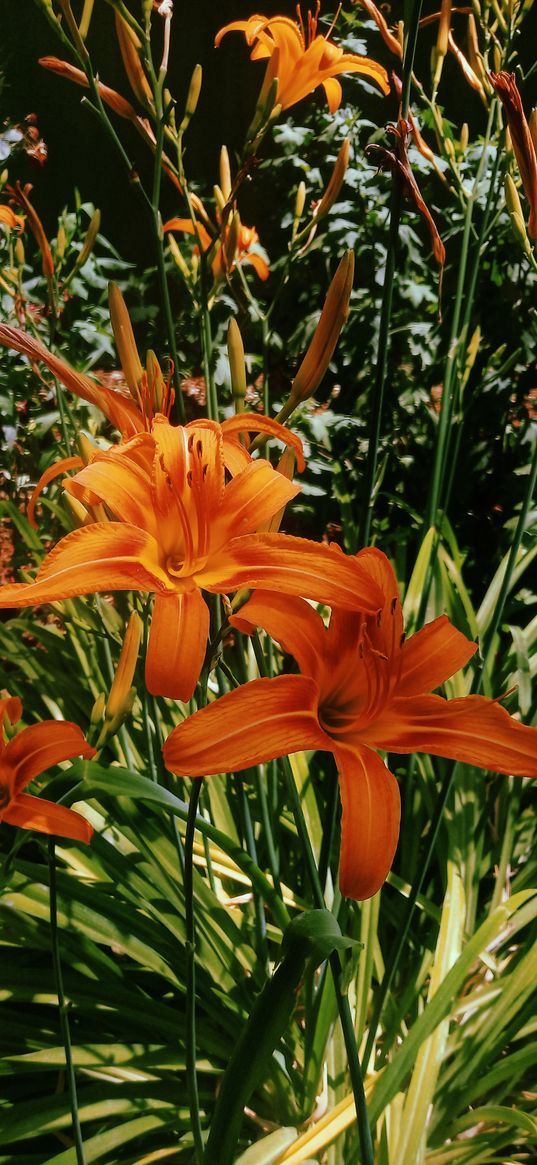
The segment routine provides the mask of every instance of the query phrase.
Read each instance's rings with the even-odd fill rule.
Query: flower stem
[[[85,1165],[85,1158],[82,1134],[78,1110],[76,1080],[72,1052],[68,1014],[68,1005],[65,998],[60,953],[57,917],[57,900],[55,842],[52,837],[48,844],[49,882],[50,890],[50,921],[52,956],[59,1011],[60,1025],[65,1056],[73,1135],[74,1139],[77,1165]]]
[[[340,1021],[348,1059],[348,1065],[355,1104],[361,1153],[362,1165],[374,1165],[374,1156],[358,1050],[350,1006],[347,994],[341,988],[341,962],[338,952],[334,951],[329,957]],[[288,757],[283,757],[282,762],[298,834],[303,850],[316,908],[325,910],[325,900],[311,843],[298,792]]]
[[[380,438],[389,347],[389,335],[391,319],[402,200],[401,178],[395,172],[393,180],[390,209],[390,223],[379,328],[375,374],[370,411],[371,418],[365,474],[364,497],[359,533],[359,544],[364,547],[369,541],[374,500]],[[405,118],[408,112],[413,61],[415,53],[422,4],[422,0],[414,0],[408,26],[409,30],[405,43],[403,70],[401,117]]]

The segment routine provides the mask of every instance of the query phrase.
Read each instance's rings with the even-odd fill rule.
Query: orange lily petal
[[[97,455],[94,460],[75,475],[68,486],[69,492],[84,502],[87,498],[87,490],[104,502],[118,519],[144,530],[156,537],[158,530],[156,518],[153,508],[149,503],[149,493],[150,485],[147,473],[143,468],[124,455],[112,449],[101,455]]]
[[[44,488],[53,480],[58,476],[75,468],[80,468],[83,464],[81,457],[76,456],[61,459],[50,466],[44,471],[31,494],[27,509],[27,515],[28,521],[32,528],[37,529],[37,523],[35,519],[35,507],[39,497]]]
[[[434,695],[397,697],[369,728],[365,728],[361,734],[363,741],[377,748],[398,753],[424,752],[511,775],[537,777],[537,733],[534,729],[517,721],[498,703],[482,696],[469,696],[450,700]]]
[[[258,459],[249,462],[248,466],[231,479],[225,490],[222,503],[215,521],[214,544],[226,545],[232,537],[253,533],[258,529],[300,492],[300,486],[291,482],[281,474],[274,470],[271,464],[263,459]]]
[[[318,692],[313,680],[300,676],[281,676],[274,679],[263,679],[250,682],[215,701],[186,720],[172,731],[163,747],[164,763],[173,772],[191,777],[229,771],[238,771],[277,757],[305,749],[331,749],[331,742],[318,725],[316,711]]]
[[[397,781],[378,756],[369,749],[353,750],[339,746],[334,752],[339,773],[342,810],[339,882],[342,894],[353,899],[361,900],[369,898],[381,888],[391,867],[398,842],[400,821],[400,796]]]
[[[42,798],[22,793],[16,799],[2,815],[2,819],[11,825],[44,833],[68,838],[89,844],[93,834],[93,828],[83,816],[63,805],[59,805]]]
[[[143,419],[134,402],[122,397],[119,393],[100,385],[82,373],[78,372],[63,360],[51,353],[38,341],[24,331],[5,324],[0,324],[0,343],[17,351],[24,355],[31,361],[42,361],[69,391],[84,400],[98,407],[113,425],[125,435],[130,436],[143,429]]]
[[[227,459],[227,446],[231,443],[229,438],[244,433],[262,433],[275,438],[294,450],[297,460],[297,466],[299,473],[304,470],[305,464],[302,441],[299,436],[274,419],[266,416],[247,413],[242,413],[223,421],[221,426],[224,440],[224,454]],[[241,446],[242,451],[245,447]]]
[[[203,224],[196,220],[195,224],[190,219],[174,217],[166,222],[163,226],[163,231],[180,231],[188,234],[197,235],[200,243],[204,252],[210,249],[213,240]]]
[[[193,693],[203,665],[209,630],[209,610],[199,590],[195,589],[183,594],[157,595],[154,604],[145,669],[146,685],[151,694],[188,702]]]
[[[59,600],[77,595],[131,589],[150,593],[156,590],[174,590],[168,577],[159,565],[159,551],[155,540],[145,532],[127,524],[110,522],[93,524],[73,532],[64,537],[46,558],[33,583],[9,584],[0,588],[0,604],[7,608],[16,608]]]
[[[373,648],[393,663],[399,656],[403,631],[403,618],[398,585],[395,573],[387,556],[376,548],[369,547],[358,553],[357,560],[381,588],[383,595],[383,602],[377,625],[368,627],[368,635]]]
[[[95,750],[87,742],[80,728],[72,722],[51,720],[31,725],[23,729],[11,739],[6,748],[3,759],[13,774],[13,789],[16,795],[34,778],[52,766],[76,756],[90,758],[95,755]]]
[[[341,103],[342,97],[342,88],[340,82],[333,78],[327,78],[321,83],[326,95],[330,113],[335,113],[338,109]]]
[[[401,669],[397,689],[398,697],[419,695],[431,692],[454,674],[470,660],[477,650],[477,645],[469,640],[452,625],[446,615],[442,615],[411,636],[403,645],[401,655]]]
[[[251,252],[240,254],[238,262],[248,263],[253,266],[258,276],[262,281],[266,281],[270,274],[270,269],[265,259],[255,252]]]
[[[352,610],[362,610],[374,614],[382,605],[382,595],[377,584],[359,562],[357,558],[335,553],[327,546],[304,539],[275,533],[266,533],[236,538],[221,550],[214,564],[198,574],[199,586],[220,593],[247,587],[281,591]]]
[[[13,212],[9,206],[2,205],[0,208],[0,223],[6,226],[10,229],[22,229],[24,226],[24,220],[23,216],[17,215]]]
[[[257,626],[262,627],[274,639],[279,642],[284,652],[291,654],[298,663],[302,674],[317,679],[321,669],[327,633],[320,615],[303,599],[279,593],[256,590],[248,601],[240,608],[240,612],[229,620],[231,625],[247,633]]]

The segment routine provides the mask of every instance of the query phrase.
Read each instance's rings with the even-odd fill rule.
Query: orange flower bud
[[[451,18],[452,0],[442,0],[437,36],[437,42],[432,54],[433,76],[433,90],[436,92],[440,81],[442,72],[444,59],[447,53],[451,24]]]
[[[141,64],[140,57],[141,42],[134,31],[117,11],[115,17],[116,33],[124,67],[132,90],[138,101],[145,107],[153,108],[153,98],[150,86]]]
[[[306,354],[292,383],[289,399],[277,419],[280,421],[290,415],[299,402],[304,401],[311,397],[320,383],[327,369],[349,311],[349,304],[354,272],[354,254],[349,250],[341,260],[328,291],[318,324]]]
[[[47,56],[39,59],[39,64],[55,74],[66,78],[86,89],[90,88],[88,79],[83,71],[66,62],[52,56]],[[120,116],[128,120],[137,120],[136,112],[130,103],[114,90],[98,81],[97,88],[102,101],[110,107]]]
[[[348,166],[350,151],[350,138],[346,138],[340,148],[331,177],[315,213],[315,219],[319,219],[328,213],[340,193]]]
[[[401,59],[403,54],[402,46],[398,37],[394,36],[390,31],[384,17],[372,0],[359,0],[359,1],[376,24],[383,39],[388,48]]]
[[[68,284],[75,273],[84,265],[92,251],[100,228],[101,218],[101,213],[98,208],[93,214],[80,251],[77,257],[73,268],[64,283]]]
[[[124,375],[133,399],[141,408],[140,383],[143,373],[143,369],[138,352],[128,312],[122,295],[117,285],[111,282],[109,286],[109,304],[112,326],[116,345]]]
[[[101,737],[110,735],[115,732],[132,706],[132,683],[136,667],[142,635],[143,623],[137,612],[132,612],[128,624],[116,671],[105,708],[105,724]]]
[[[467,59],[455,42],[450,31],[448,39],[449,49],[456,58],[465,78],[468,83],[479,95],[486,104],[487,98],[483,86],[481,82],[469,63]]]

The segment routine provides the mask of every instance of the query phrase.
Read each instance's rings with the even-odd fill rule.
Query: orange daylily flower
[[[72,722],[52,720],[31,725],[21,730],[7,742],[5,738],[4,725],[6,717],[12,726],[22,718],[21,699],[3,694],[0,698],[0,820],[27,829],[89,843],[93,832],[92,826],[78,813],[66,807],[22,791],[35,778],[54,765],[77,756],[89,759],[95,755],[95,750],[86,741],[80,728]]]
[[[315,13],[308,12],[307,33],[298,7],[299,22],[283,16],[266,17],[257,13],[248,19],[232,22],[220,30],[215,39],[216,48],[227,33],[233,31],[243,31],[248,45],[253,45],[250,59],[270,59],[275,53],[279,54],[277,73],[278,84],[276,102],[284,110],[302,100],[321,84],[324,88],[330,111],[335,112],[341,104],[342,90],[340,83],[336,78],[338,74],[356,72],[368,77],[377,83],[385,95],[390,91],[387,73],[383,67],[369,58],[345,52],[325,36],[316,34],[321,0],[318,0]]]
[[[9,206],[4,205],[0,205],[0,224],[6,226],[10,229],[23,230],[25,221],[23,216],[17,215],[13,212]]]
[[[381,603],[381,589],[359,561],[304,539],[273,533],[257,533],[300,489],[263,459],[253,460],[238,439],[240,434],[256,430],[291,441],[292,435],[268,418],[240,414],[221,425],[207,420],[174,427],[163,417],[156,417],[151,434],[145,433],[118,447],[94,454],[93,460],[64,485],[82,503],[103,502],[114,520],[90,523],[64,537],[45,559],[33,582],[0,587],[0,606],[18,608],[88,593],[130,590],[156,594],[146,664],[146,684],[152,693],[188,701],[191,697],[203,663],[209,628],[209,612],[200,590],[224,593],[255,586],[307,597],[346,608],[375,612]],[[233,474],[226,484],[225,468]]]
[[[260,625],[296,658],[302,674],[253,681],[211,703],[174,729],[163,747],[165,764],[172,772],[192,776],[240,770],[294,751],[309,749],[332,751],[338,767],[343,812],[339,885],[346,896],[364,900],[379,890],[389,871],[398,841],[400,810],[398,783],[374,750],[402,753],[425,752],[505,773],[537,777],[537,732],[513,719],[497,702],[477,695],[449,700],[430,693],[470,660],[477,646],[455,629],[443,615],[404,642],[402,610],[395,575],[385,555],[370,547],[357,555],[356,561],[383,591],[383,606],[377,616],[334,610],[327,628],[312,607],[301,599],[257,592],[230,621],[244,631]]]
[[[242,224],[238,211],[233,210],[223,225],[217,208],[217,223],[213,235],[198,218],[194,224],[190,218],[173,217],[164,224],[163,231],[179,231],[197,236],[204,254],[208,254],[215,281],[223,281],[238,263],[247,263],[254,267],[257,274],[263,281],[267,281],[270,271],[266,260],[253,249],[259,242],[259,236],[255,227],[247,227]]]

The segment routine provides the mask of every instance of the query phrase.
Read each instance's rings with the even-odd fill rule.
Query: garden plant
[[[125,262],[101,211],[70,188],[55,227],[40,200],[40,174],[50,165],[38,107],[0,129],[0,382],[2,469],[0,480],[0,931],[1,1165],[509,1165],[536,1159],[537,719],[532,683],[537,670],[537,379],[537,120],[531,0],[375,4],[372,0],[345,0],[336,10],[320,2],[216,4],[204,59],[171,91],[175,46],[200,15],[168,0],[38,0],[28,9],[57,47],[39,60],[53,84],[78,93],[79,133],[90,123],[113,156],[120,199],[131,200],[145,228]],[[207,72],[229,69],[241,95],[226,136],[195,170],[216,111],[206,99]],[[106,76],[103,28],[122,71]]]

